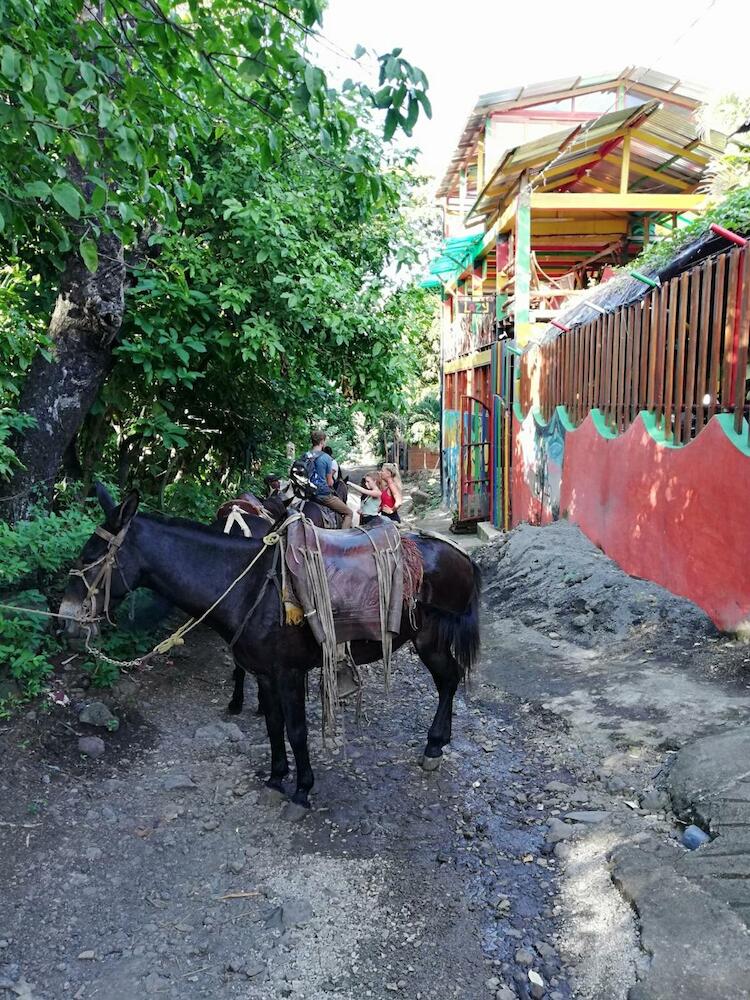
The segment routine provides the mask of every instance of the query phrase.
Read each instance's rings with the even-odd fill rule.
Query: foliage
[[[180,234],[155,238],[158,254],[137,270],[117,365],[98,404],[118,430],[118,442],[131,441],[131,458],[137,457],[137,479],[191,475],[206,483],[232,469],[232,480],[267,469],[285,469],[287,440],[303,447],[312,424],[324,422],[350,437],[355,406],[373,420],[381,410],[403,405],[403,386],[421,375],[424,367],[424,324],[432,319],[421,289],[395,287],[395,279],[382,277],[391,264],[408,264],[419,253],[420,239],[401,215],[400,205],[412,181],[403,167],[390,171],[387,196],[365,208],[352,193],[347,175],[310,162],[304,154],[290,147],[283,170],[260,170],[249,148],[230,149],[217,146],[205,155],[200,171],[207,196],[202,206],[191,213]]]
[[[0,609],[0,663],[17,683],[23,695],[34,696],[41,692],[45,678],[53,670],[48,655],[53,643],[47,632],[48,620],[42,617],[16,613]],[[46,606],[45,598],[37,591],[23,591],[15,595],[12,603],[25,607],[37,607]]]
[[[63,256],[73,248],[92,272],[98,267],[97,238],[102,231],[115,232],[125,245],[133,245],[157,223],[177,231],[182,210],[204,197],[192,163],[197,146],[224,136],[239,138],[248,134],[248,119],[253,119],[252,140],[259,162],[266,167],[276,159],[283,135],[308,145],[296,130],[299,122],[309,123],[315,139],[309,145],[317,156],[334,147],[347,148],[357,120],[353,108],[363,102],[384,112],[387,138],[399,127],[410,133],[420,111],[430,114],[425,77],[395,50],[381,57],[381,90],[376,94],[349,79],[341,95],[331,88],[322,70],[306,59],[304,42],[323,13],[319,0],[274,3],[220,0],[206,6],[195,0],[111,0],[81,9],[80,0],[7,0],[0,10],[0,34],[5,41],[0,51],[0,229],[9,236],[34,239],[40,251],[62,266]],[[349,152],[348,169],[360,197],[378,197],[380,183],[360,148]]]
[[[34,578],[39,584],[49,583],[57,573],[71,565],[101,517],[79,506],[60,513],[40,514],[27,521],[21,522],[12,527],[0,521],[0,588],[9,587],[21,581]]]
[[[409,158],[388,151],[385,145],[399,128],[409,135],[420,113],[430,114],[426,77],[395,49],[380,56],[379,90],[349,79],[338,92],[306,54],[322,14],[319,1],[221,0],[209,6],[165,0],[111,0],[82,12],[78,0],[11,0],[0,10],[0,28],[7,43],[0,51],[0,244],[18,256],[25,280],[23,303],[33,303],[34,330],[22,338],[25,354],[0,337],[0,360],[18,356],[17,373],[44,344],[44,327],[54,297],[55,271],[75,252],[96,272],[99,234],[114,231],[128,249],[129,285],[126,318],[112,376],[88,417],[78,443],[85,474],[118,468],[121,485],[134,478],[161,501],[166,486],[177,477],[194,476],[201,482],[232,481],[285,464],[286,440],[305,441],[311,423],[325,422],[351,437],[353,407],[360,406],[372,421],[380,411],[400,406],[400,388],[420,370],[415,343],[400,311],[410,298],[394,293],[396,274],[419,255],[420,228],[402,212],[413,185]],[[7,446],[13,413],[0,426],[0,475],[13,470]],[[11,314],[0,298],[0,316]]]
[[[732,193],[709,209],[705,213],[682,228],[675,231],[658,242],[652,244],[637,258],[627,266],[626,270],[638,269],[655,272],[668,263],[682,249],[706,233],[713,222],[741,235],[750,235],[750,185]]]

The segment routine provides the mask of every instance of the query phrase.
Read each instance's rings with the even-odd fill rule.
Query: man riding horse
[[[311,450],[304,455],[302,460],[307,467],[309,481],[314,490],[314,501],[321,506],[329,508],[341,516],[343,529],[351,527],[352,521],[352,512],[348,505],[335,493],[334,470],[334,463],[332,457],[324,449],[327,438],[325,432],[317,430],[311,433]]]

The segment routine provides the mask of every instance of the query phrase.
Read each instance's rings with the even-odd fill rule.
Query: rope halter
[[[108,542],[106,551],[97,559],[80,569],[71,569],[68,575],[82,578],[87,588],[86,595],[82,603],[83,610],[88,603],[89,613],[84,617],[78,619],[82,623],[93,623],[105,616],[110,624],[114,625],[109,612],[111,596],[112,571],[116,567],[126,591],[131,594],[131,589],[118,562],[118,552],[124,541],[132,521],[128,521],[117,533],[113,533],[102,527],[96,527],[93,533]],[[95,597],[103,587],[104,593],[104,602],[101,615],[96,615]],[[94,578],[90,581],[86,574],[96,570]]]

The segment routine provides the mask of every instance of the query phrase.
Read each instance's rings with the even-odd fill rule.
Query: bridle
[[[113,569],[117,569],[127,593],[133,593],[126,580],[118,560],[118,553],[124,541],[132,521],[128,521],[118,533],[113,533],[102,527],[96,527],[93,533],[108,542],[107,550],[97,559],[80,569],[71,569],[68,575],[81,577],[87,588],[86,595],[82,603],[82,610],[88,605],[88,614],[77,621],[86,624],[91,624],[105,617],[110,624],[114,625],[109,613]],[[101,615],[95,615],[95,596],[103,586],[104,592],[104,602]],[[90,582],[86,574],[96,570],[95,576]]]

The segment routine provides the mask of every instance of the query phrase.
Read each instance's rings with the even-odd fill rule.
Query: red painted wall
[[[575,523],[629,574],[651,580],[703,607],[718,626],[731,631],[750,618],[750,517],[747,510],[750,493],[750,458],[737,449],[715,418],[688,446],[672,449],[655,442],[639,417],[626,433],[612,439],[602,438],[589,415],[580,427],[566,435],[560,505],[561,514]],[[519,483],[518,494],[521,510],[527,501]],[[514,504],[517,479],[514,468]]]

